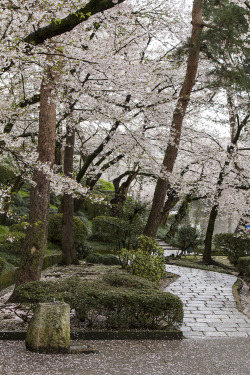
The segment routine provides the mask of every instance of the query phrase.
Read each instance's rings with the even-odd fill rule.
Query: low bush
[[[187,249],[192,249],[192,251],[201,245],[202,243],[201,233],[197,228],[190,225],[182,225],[180,226],[179,226],[175,236],[176,243],[177,244],[175,245],[183,251],[189,250]]]
[[[92,254],[92,249],[88,244],[84,243],[79,243],[77,247],[76,245],[75,247],[77,254],[79,260],[84,259],[91,254]]]
[[[99,289],[90,289],[80,293],[72,299],[72,303],[79,318],[86,323],[87,327],[94,328],[99,328],[101,323],[101,328],[112,329],[154,329],[169,328],[181,324],[183,317],[182,303],[179,298],[171,294],[153,290],[142,290],[128,289],[130,290],[116,288],[107,290]]]
[[[92,235],[99,240],[104,241],[110,242],[114,241],[116,242],[120,242],[125,238],[126,223],[124,220],[120,220],[118,217],[102,216],[98,216],[93,219],[92,224]]]
[[[91,198],[86,198],[84,202],[84,208],[87,212],[88,217],[90,220],[96,217],[97,216],[105,215],[109,215],[111,214],[111,210],[109,204],[110,198],[105,198],[107,199],[103,200],[103,196],[101,196],[97,194],[91,194]]]
[[[216,234],[213,239],[214,247],[215,245],[215,250],[218,250],[222,252],[226,255],[227,255],[229,260],[232,264],[237,265],[239,257],[243,257],[250,256],[250,239],[249,237],[241,236],[241,238],[238,234],[226,233],[219,233],[221,234]]]
[[[15,232],[13,231],[4,236],[2,236],[0,244],[0,251],[6,252],[9,253],[21,253],[23,248],[25,237],[26,236],[25,233],[21,232]]]
[[[138,240],[138,247],[133,250],[122,249],[119,254],[120,259],[122,266],[133,274],[138,276],[143,277],[153,282],[158,282],[165,277],[166,273],[165,268],[165,261],[164,252],[160,245],[158,245],[156,241],[149,237],[144,236],[140,236]]]
[[[181,300],[177,297],[171,294],[148,288],[140,289],[131,288],[127,289],[116,287],[110,287],[104,280],[100,280],[99,283],[75,278],[71,278],[58,281],[44,281],[28,283],[17,288],[17,297],[20,302],[36,303],[41,302],[52,302],[55,297],[58,300],[63,300],[70,304],[71,308],[74,308],[78,317],[85,322],[87,328],[100,329],[160,329],[164,328],[177,327],[182,323],[183,317],[183,308]]]
[[[119,260],[115,255],[111,254],[103,254],[93,253],[89,255],[88,255],[85,260],[89,263],[99,264],[110,265],[120,265],[120,261]]]
[[[155,283],[151,282],[147,279],[136,276],[131,277],[131,275],[126,272],[110,272],[104,275],[103,279],[106,283],[112,287],[132,288],[137,289],[158,289]]]
[[[246,257],[240,257],[238,260],[237,268],[238,268],[240,275],[250,277],[250,256]]]
[[[53,214],[55,215],[50,215],[49,219],[48,234],[48,239],[49,241],[61,244],[62,232],[62,221],[63,215],[61,214]],[[79,247],[84,243],[88,235],[88,231],[86,226],[79,218],[75,217],[74,216],[73,223],[74,238],[76,250]]]
[[[0,274],[1,274],[3,270],[6,266],[6,262],[7,263],[5,259],[0,257]]]
[[[9,232],[21,232],[26,233],[26,230],[29,224],[26,222],[19,222],[21,223],[14,224],[9,227]]]

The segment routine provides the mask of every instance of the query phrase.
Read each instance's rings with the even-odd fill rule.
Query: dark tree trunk
[[[18,193],[18,192],[23,184],[23,182],[21,176],[18,176],[16,179],[14,184],[11,189],[10,196],[6,202],[5,203],[4,208],[4,212],[2,216],[0,221],[0,225],[5,225],[6,223],[7,218],[8,214],[12,199],[14,195],[14,194]]]
[[[178,202],[180,199],[176,194],[176,192],[174,193],[170,191],[167,194],[167,199],[164,205],[163,212],[162,210],[162,215],[161,224],[166,225],[169,215],[170,212],[173,208]]]
[[[174,221],[170,227],[170,228],[167,234],[166,235],[167,238],[171,238],[174,237],[175,234],[179,224],[181,223],[181,221],[185,216],[187,212],[189,205],[193,198],[193,196],[191,195],[187,195],[181,204],[176,215],[175,216]]]
[[[73,224],[73,199],[72,194],[64,193],[63,202],[63,212],[62,235],[62,250],[63,256],[62,263],[66,265],[74,264],[78,264],[78,261],[74,243]],[[72,178],[73,170],[73,158],[75,138],[75,130],[67,126],[66,133],[66,143],[64,155],[64,175]]]
[[[119,215],[122,211],[122,209],[126,200],[129,188],[131,184],[136,177],[138,173],[139,172],[133,171],[129,171],[125,172],[121,175],[113,180],[113,182],[115,189],[115,196],[110,202],[112,206],[113,215],[115,216],[119,216]],[[120,185],[121,181],[123,177],[127,176],[127,179]]]
[[[17,279],[14,291],[10,299],[15,300],[15,290],[20,285],[31,281],[35,281],[40,279],[47,239],[50,192],[50,181],[46,174],[43,170],[36,169],[33,178],[35,185],[31,190],[29,224],[24,245]],[[51,168],[54,162],[55,152],[56,124],[56,82],[60,75],[56,74],[52,67],[47,67],[42,80],[40,94],[39,134],[38,143],[38,159],[39,163],[46,164]]]
[[[191,92],[194,85],[198,66],[200,50],[200,44],[202,28],[202,13],[204,0],[194,0],[192,14],[192,31],[187,66],[186,73],[182,88],[179,95],[176,107],[174,111],[169,140],[165,153],[162,168],[162,174],[170,174],[172,171],[174,166],[178,151],[182,128],[183,121],[190,98]],[[152,206],[148,220],[144,230],[144,235],[152,237],[155,237],[162,218],[162,211],[169,183],[168,177],[162,177],[158,179],[155,190]]]

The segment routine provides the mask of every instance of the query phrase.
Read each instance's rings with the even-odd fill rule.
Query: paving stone
[[[236,305],[232,291],[232,286],[235,282],[237,278],[232,275],[221,274],[211,271],[198,270],[182,267],[167,265],[166,270],[181,275],[172,285],[165,289],[177,295],[182,299],[184,306],[184,323],[182,328],[186,338],[199,337],[250,337],[250,320],[244,315],[237,310]]]

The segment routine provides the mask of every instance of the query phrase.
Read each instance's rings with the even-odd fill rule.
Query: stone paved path
[[[184,306],[184,323],[181,328],[186,338],[225,337],[243,337],[250,338],[250,320],[243,314],[238,311],[232,292],[232,286],[235,282],[237,278],[234,276],[220,273],[170,265],[166,265],[166,270],[181,276],[173,283],[164,290],[179,296],[183,302]]]

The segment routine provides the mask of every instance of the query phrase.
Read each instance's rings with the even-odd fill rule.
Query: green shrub
[[[112,241],[119,242],[123,240],[125,236],[126,224],[125,220],[121,220],[117,217],[102,216],[98,216],[93,219],[92,224],[92,232],[93,236],[99,240],[103,241],[112,242]]]
[[[192,248],[192,250],[198,247],[202,242],[201,234],[199,230],[197,228],[190,225],[182,225],[180,226],[179,226],[175,236],[176,240],[176,246],[180,248],[182,251],[186,251],[188,248]]]
[[[250,256],[246,257],[242,257],[238,258],[238,262],[237,267],[239,271],[240,275],[244,275],[248,277],[250,277]]]
[[[84,202],[84,208],[87,212],[88,214],[88,218],[91,219],[95,218],[97,216],[105,215],[109,215],[111,214],[111,210],[109,204],[109,202],[110,198],[105,200],[99,200],[104,198],[102,197],[103,196],[91,194],[91,197],[86,199]]]
[[[17,295],[18,301],[23,302],[35,303],[40,302],[52,302],[54,298],[57,300],[63,300],[76,310],[77,316],[85,323],[87,328],[124,329],[154,329],[176,327],[182,323],[183,317],[183,308],[181,300],[177,297],[171,294],[148,288],[140,289],[131,288],[127,290],[123,288],[112,288],[101,279],[99,283],[75,278],[71,278],[58,281],[44,281],[28,283],[17,288]]]
[[[48,234],[48,239],[49,241],[61,244],[62,232],[62,221],[63,215],[61,214],[53,214],[55,215],[50,215],[49,219]],[[74,216],[73,222],[74,240],[76,249],[77,251],[78,246],[82,245],[85,241],[88,235],[88,231],[86,226],[79,218],[75,217]]]
[[[7,234],[9,231],[9,227],[4,225],[0,225],[0,237]]]
[[[1,238],[0,249],[1,251],[15,253],[21,253],[23,248],[24,242],[26,236],[25,233],[21,232],[11,232]]]
[[[242,257],[250,256],[250,239],[249,237],[241,236],[241,238],[238,234],[224,233],[219,233],[221,234],[217,234],[213,237],[213,241],[215,248],[215,250],[217,250],[221,251],[227,255],[229,260],[232,264],[237,265],[238,260],[241,256]]]
[[[115,255],[111,254],[103,254],[93,253],[89,255],[88,255],[85,260],[89,263],[99,264],[110,265],[120,265],[120,261],[119,260]]]
[[[160,329],[164,325],[168,327],[177,326],[182,322],[183,316],[182,303],[179,298],[170,294],[153,290],[142,290],[128,289],[130,290],[116,288],[107,290],[99,289],[86,290],[74,297],[72,303],[79,318],[86,323],[87,327],[94,328],[99,328],[101,323],[102,328],[111,329]]]
[[[14,224],[9,227],[9,232],[21,232],[26,233],[26,230],[29,224],[26,222],[19,222],[21,223]]]
[[[131,288],[136,289],[157,289],[157,288],[156,284],[144,278],[142,278],[138,276],[133,276],[130,274],[126,272],[110,272],[106,274],[103,277],[104,282],[113,287]]]
[[[0,257],[0,274],[1,274],[3,270],[6,266],[6,262],[7,263],[5,259]]]
[[[80,243],[80,244],[77,245],[79,246],[75,246],[75,247],[77,254],[79,260],[84,259],[92,253],[92,249],[88,244],[84,243]]]
[[[164,278],[166,274],[165,267],[165,261],[164,252],[160,245],[158,245],[156,241],[149,237],[141,236],[138,240],[138,249],[133,250],[122,249],[119,254],[120,259],[122,266],[133,274],[138,276],[143,277],[153,282],[159,282],[160,279]]]
[[[131,224],[128,220],[124,220],[118,217],[104,216],[98,216],[93,219],[92,224],[92,233],[93,237],[99,240],[109,242],[115,242],[117,248],[125,247],[128,248],[135,245],[137,241],[137,236],[141,234],[143,229],[142,222],[139,217],[135,218]]]

